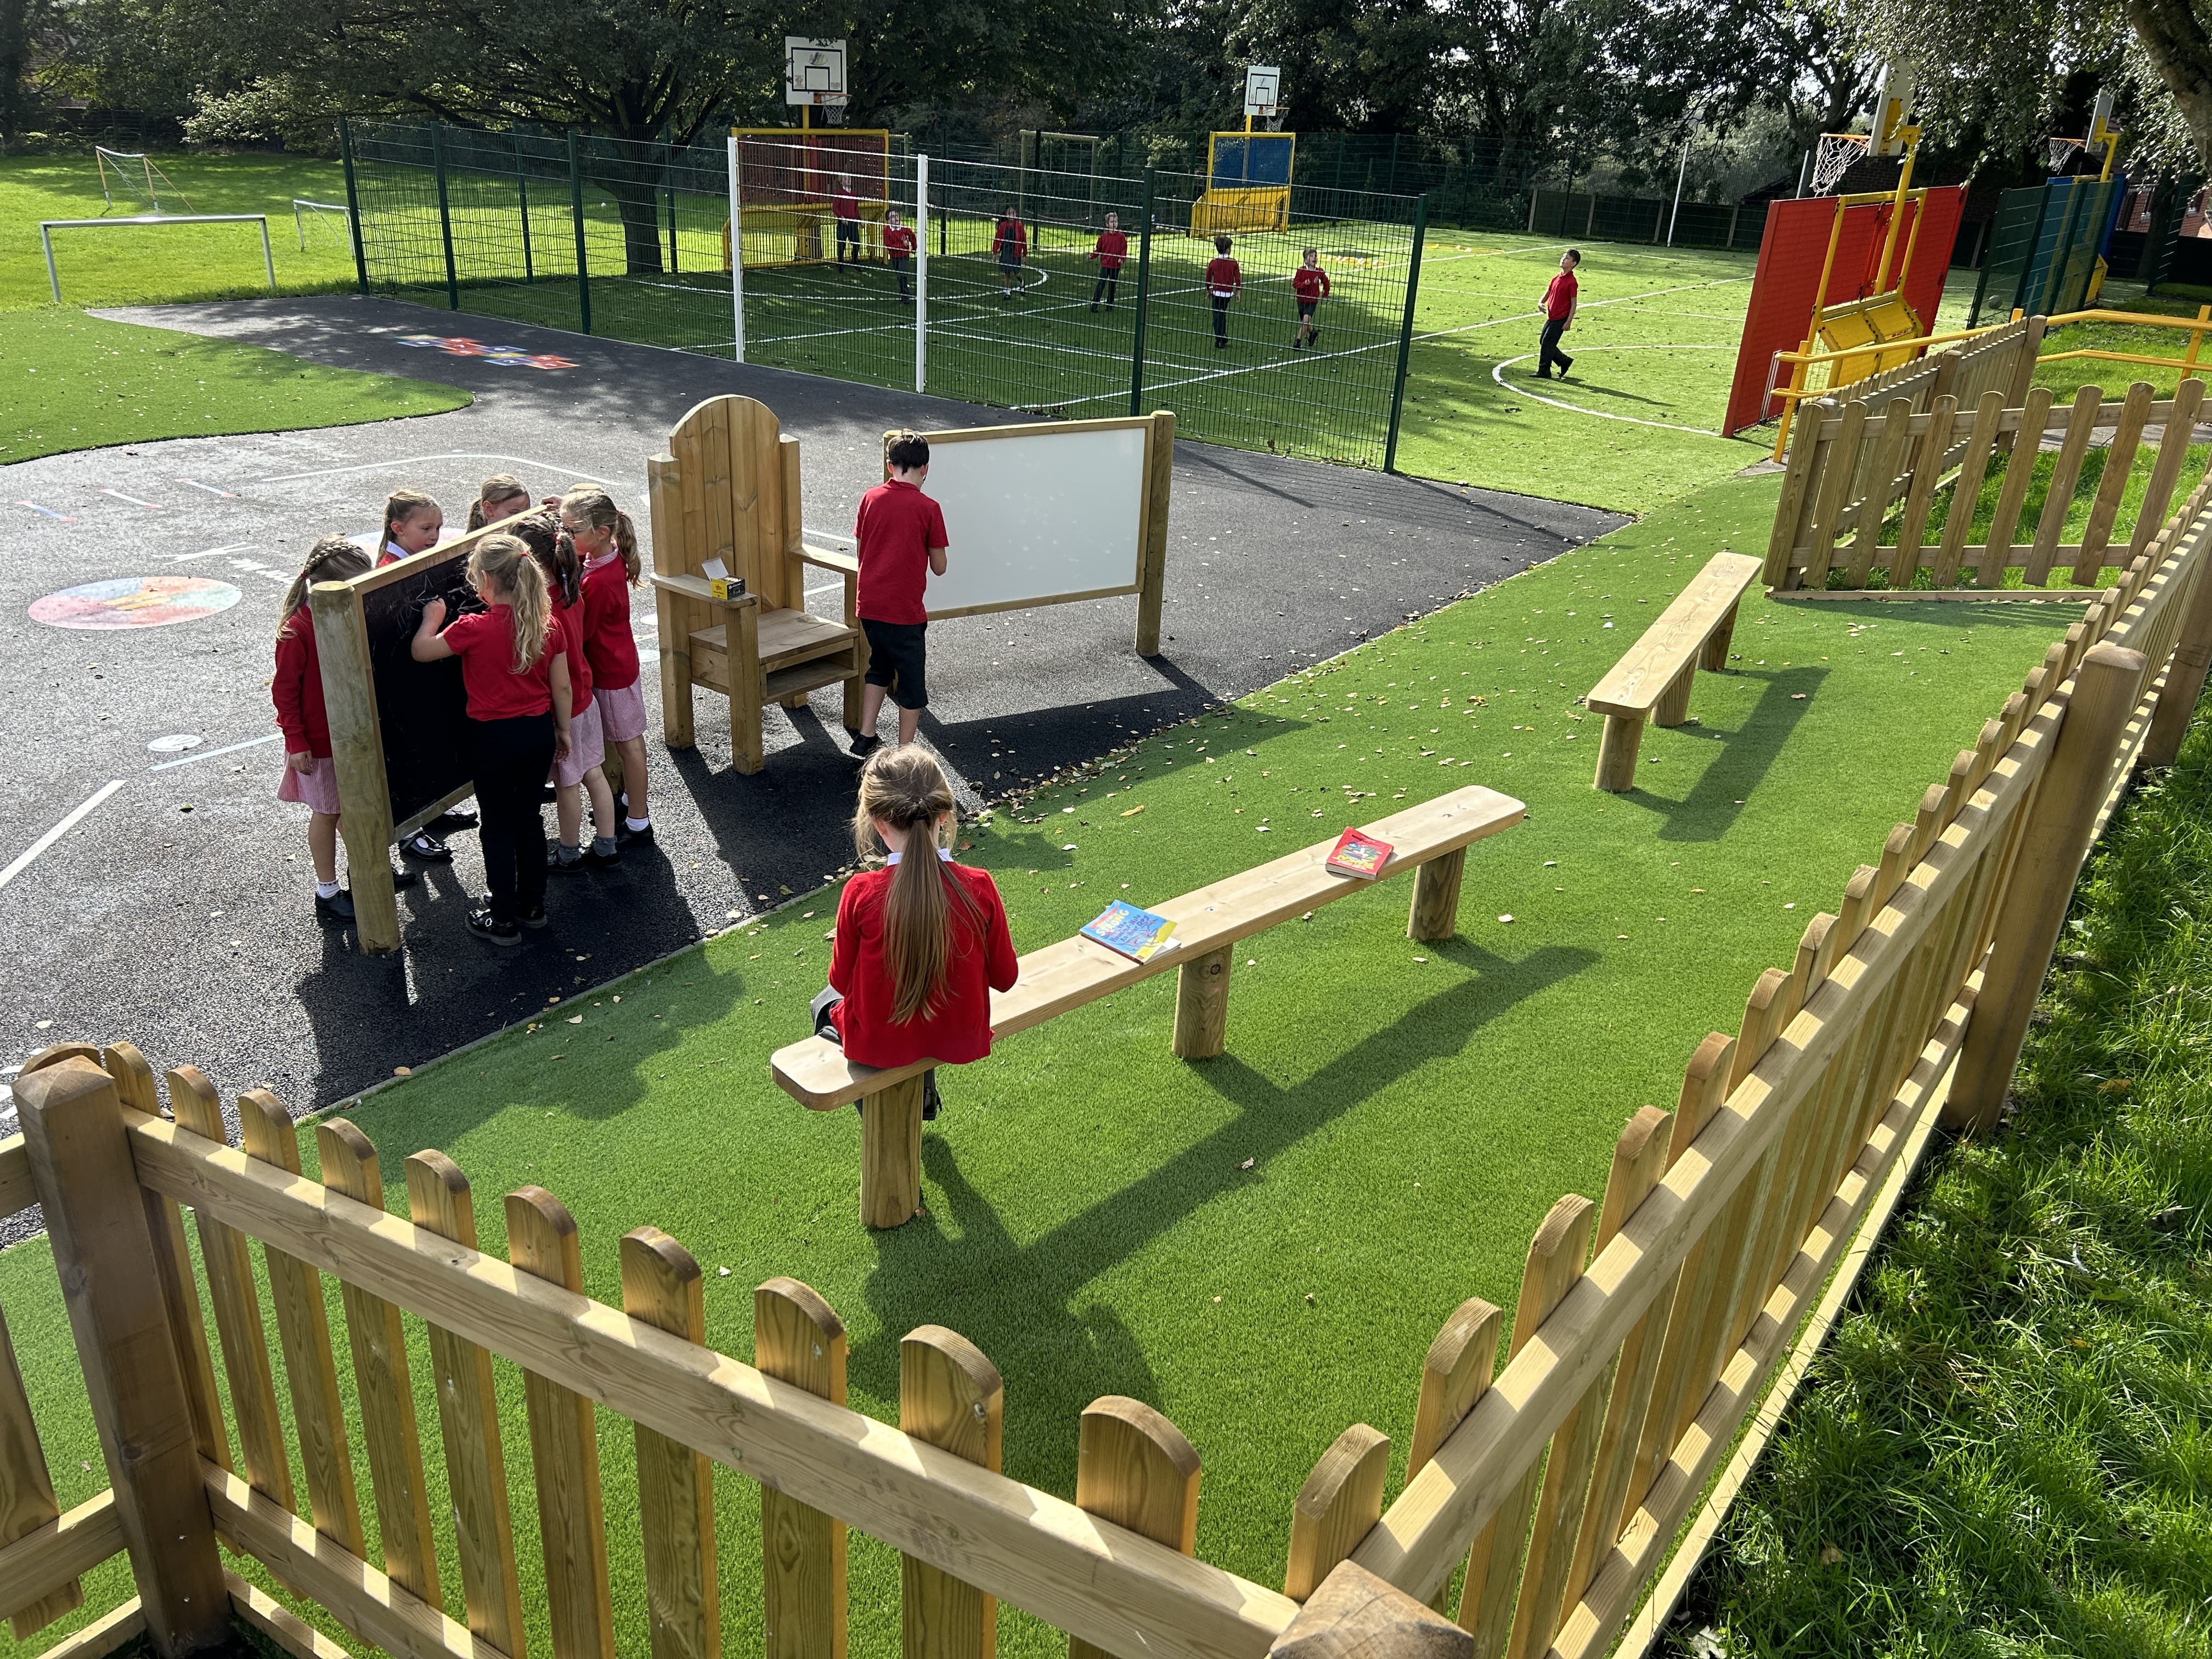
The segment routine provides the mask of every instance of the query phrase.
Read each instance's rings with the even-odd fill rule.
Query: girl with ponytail
[[[466,926],[478,937],[500,946],[519,943],[520,927],[544,927],[546,860],[539,793],[555,758],[566,757],[570,748],[571,684],[566,666],[571,642],[552,609],[544,577],[526,544],[512,535],[494,534],[477,543],[467,562],[467,577],[486,609],[447,620],[444,599],[429,600],[410,647],[415,660],[428,663],[458,655],[466,697],[471,769],[481,816],[480,836],[489,890],[484,904],[469,912]]]
[[[856,845],[864,857],[884,849],[885,866],[850,878],[841,896],[828,990],[816,1000],[817,1030],[841,1043],[850,1060],[876,1067],[904,1066],[922,1060],[957,1065],[980,1059],[990,1052],[989,993],[1011,989],[1018,972],[1003,902],[989,872],[952,862],[949,847],[956,814],[953,794],[935,758],[918,745],[875,751],[862,771],[854,827]],[[938,1105],[933,1071],[926,1080],[924,1116],[933,1119]]]
[[[344,580],[370,569],[370,556],[349,538],[328,534],[314,543],[283,600],[283,621],[276,632],[275,672],[270,685],[286,753],[286,764],[276,796],[281,800],[307,805],[312,811],[307,837],[316,882],[316,913],[319,921],[343,924],[355,915],[349,894],[337,882],[337,857],[340,805],[313,621],[307,601],[308,589],[316,582]]]
[[[641,580],[641,561],[633,523],[598,485],[576,484],[567,491],[559,503],[560,527],[570,536],[583,562],[582,651],[588,661],[605,741],[620,757],[623,813],[617,832],[620,841],[644,845],[654,840],[648,807],[645,733],[647,722],[638,650],[630,623],[630,589]]]

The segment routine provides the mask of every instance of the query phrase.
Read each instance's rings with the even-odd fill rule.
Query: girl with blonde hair
[[[645,707],[639,653],[630,620],[630,591],[641,580],[641,560],[633,523],[603,488],[576,483],[565,493],[559,504],[560,526],[571,538],[583,562],[581,649],[588,660],[605,744],[614,749],[620,759],[623,813],[617,835],[623,843],[650,844],[654,839],[647,796]]]

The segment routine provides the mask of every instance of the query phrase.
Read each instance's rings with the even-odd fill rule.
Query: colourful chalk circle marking
[[[115,578],[70,588],[37,600],[27,609],[30,619],[60,629],[100,630],[156,627],[195,621],[230,608],[239,602],[241,592],[231,584],[200,576],[159,575]]]

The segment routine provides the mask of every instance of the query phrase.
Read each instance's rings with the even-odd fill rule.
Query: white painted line
[[[100,487],[96,493],[100,493],[148,510],[161,510],[160,504],[153,503],[129,495],[110,487]]]
[[[179,477],[177,481],[193,488],[225,499],[235,499],[234,493],[186,477]]]
[[[149,771],[159,771],[210,759],[280,739],[283,734],[279,732],[200,753],[192,754],[180,759],[163,762],[149,768]]]
[[[534,459],[489,452],[445,452],[398,458],[365,465],[330,468],[262,479],[253,482],[264,485],[356,473],[401,469],[427,462],[455,459],[504,461],[612,487],[616,482],[576,469]]]
[[[15,504],[58,521],[67,523],[76,521],[74,518],[59,513],[25,499],[17,499]]]
[[[161,556],[169,562],[185,562],[210,556],[248,551],[256,547],[257,544],[231,544],[191,553]]]
[[[0,870],[0,888],[3,888],[111,795],[124,787],[125,780],[118,779],[111,781],[73,810],[56,825],[43,835],[5,868]]]
[[[1503,361],[1493,367],[1492,380],[1513,395],[1568,410],[1610,420],[1719,438],[1723,435],[1717,431],[1689,427],[1673,422],[1610,413],[1578,405],[1536,393],[1523,385],[1515,385],[1504,379],[1504,371],[1510,367],[1529,361],[1540,354],[1530,353]],[[1727,344],[1679,345],[1635,344],[1632,345],[1591,345],[1581,347],[1581,353],[1601,350],[1732,350],[1737,348]]]

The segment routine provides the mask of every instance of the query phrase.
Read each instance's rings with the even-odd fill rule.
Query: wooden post
[[[1178,1058],[1187,1060],[1211,1059],[1222,1054],[1225,1046],[1225,1022],[1233,945],[1226,945],[1187,962],[1179,968],[1171,1052]]]
[[[1636,763],[1644,721],[1638,717],[1607,714],[1605,718],[1593,788],[1613,793],[1625,793],[1633,789]]]
[[[1472,1659],[1475,1641],[1469,1633],[1356,1564],[1347,1560],[1335,1568],[1268,1650],[1268,1659]]]
[[[603,1499],[592,1401],[532,1371],[524,1371],[524,1388],[543,1543],[548,1618],[556,1659],[615,1659]],[[540,1187],[528,1186],[507,1194],[505,1205],[510,1261],[517,1271],[555,1284],[580,1297],[584,1291],[576,1224],[564,1205]]]
[[[14,1086],[33,1181],[53,1250],[80,1363],[151,1644],[166,1659],[224,1645],[230,1640],[230,1606],[200,1470],[200,1456],[161,1285],[145,1268],[155,1249],[114,1081],[89,1060],[73,1058],[16,1079]]]
[[[1461,848],[1424,862],[1416,871],[1407,935],[1416,941],[1439,941],[1451,939],[1456,933],[1456,922],[1465,861],[1465,848]]]
[[[1138,655],[1149,657],[1159,655],[1176,422],[1174,412],[1161,410],[1152,414],[1144,545],[1140,567],[1139,602],[1134,645]]]
[[[722,1650],[711,1463],[702,1453],[641,1425],[634,1425],[653,1659],[716,1659]],[[703,1276],[696,1260],[668,1234],[647,1225],[624,1236],[620,1245],[623,1310],[631,1317],[697,1346],[704,1346]]]
[[[923,1326],[910,1333],[900,1345],[900,1431],[997,1473],[1001,1468],[1004,1392],[1001,1375],[980,1350],[959,1334],[939,1326]],[[990,1659],[995,1652],[996,1599],[920,1560],[902,1557],[902,1650],[904,1659]]]
[[[843,1659],[847,1652],[847,1531],[844,1523],[764,1485],[761,1491],[765,1659]],[[847,1334],[841,1319],[818,1293],[796,1279],[776,1277],[756,1288],[755,1366],[763,1374],[840,1406],[847,1403]]]
[[[726,611],[726,669],[730,690],[729,701],[733,766],[737,772],[749,775],[758,774],[764,768],[764,743],[762,726],[763,683],[758,646],[759,600],[756,596],[750,603]]]
[[[2057,743],[2031,805],[2003,911],[1997,919],[1984,980],[1966,1037],[1943,1117],[1946,1125],[1985,1131],[1995,1127],[2089,844],[2124,727],[2133,712],[2147,665],[2142,654],[2106,641],[2092,647],[2082,659]]]
[[[1081,1416],[1075,1502],[1079,1509],[1188,1555],[1194,1554],[1200,1474],[1200,1458],[1185,1437],[1160,1413],[1139,1401],[1120,1396],[1104,1396],[1087,1407]],[[1069,1659],[1109,1659],[1105,1650],[1079,1638],[1070,1638]]]
[[[342,823],[359,946],[365,953],[385,954],[398,949],[399,933],[391,862],[393,828],[364,615],[360,594],[347,582],[320,582],[311,586],[309,598],[342,811]]]
[[[1680,726],[1687,719],[1689,704],[1694,684],[1695,665],[1686,662],[1661,696],[1655,708],[1653,723],[1663,729]]]
[[[1284,1594],[1295,1601],[1306,1602],[1380,1518],[1390,1448],[1390,1438],[1363,1423],[1348,1427],[1321,1456],[1294,1500]]]
[[[1701,651],[1698,665],[1703,671],[1717,672],[1725,672],[1735,626],[1740,608],[1740,600],[1738,605],[1732,605],[1716,629],[1708,637]]]
[[[689,639],[696,607],[665,589],[654,590],[665,745],[672,750],[690,749],[696,745]],[[690,569],[679,551],[684,517],[681,498],[683,477],[672,456],[650,457],[646,461],[655,571],[679,574]]]
[[[902,1224],[921,1211],[921,1142],[924,1081],[920,1074],[866,1096],[860,1103],[863,1117],[860,1210],[865,1226],[888,1230]]]
[[[1488,1389],[1492,1378],[1502,1310],[1479,1297],[1469,1297],[1458,1307],[1432,1341],[1425,1357],[1405,1479],[1410,1483]],[[1449,1598],[1449,1580],[1430,1604],[1441,1613]]]
[[[2183,739],[2200,698],[2212,660],[2212,548],[2201,548],[2197,552],[2194,586],[2187,599],[2176,635],[2177,643],[2166,668],[2165,679],[2140,757],[2140,765],[2162,768],[2174,764]]]

